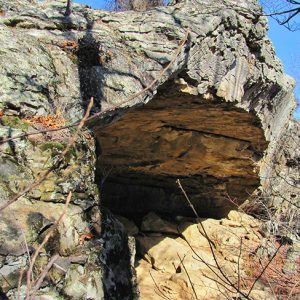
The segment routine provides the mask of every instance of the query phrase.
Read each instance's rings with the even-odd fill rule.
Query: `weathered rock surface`
[[[195,1],[187,0],[173,6],[157,8],[147,12],[106,12],[75,4],[71,17],[64,17],[65,1],[0,0],[0,137],[5,138],[46,128],[42,124],[28,123],[24,121],[33,116],[62,116],[67,124],[80,119],[91,96],[96,100],[91,113],[109,111],[89,124],[90,131],[85,130],[59,166],[45,181],[0,213],[0,291],[13,299],[17,297],[18,272],[28,264],[27,244],[30,254],[35,250],[63,210],[63,204],[69,191],[74,192],[67,213],[38,258],[34,273],[36,277],[54,254],[60,256],[46,277],[37,297],[51,299],[65,298],[130,299],[136,295],[133,266],[134,240],[127,237],[122,225],[108,213],[102,218],[99,209],[99,186],[101,191],[102,203],[119,214],[139,219],[151,211],[171,216],[192,214],[174,181],[179,177],[201,217],[225,216],[232,206],[228,198],[240,203],[253,200],[250,196],[260,197],[269,206],[273,205],[284,230],[286,222],[294,224],[299,216],[299,124],[290,120],[295,103],[292,93],[294,81],[284,74],[270,42],[266,37],[267,24],[255,0],[239,3],[234,0]],[[17,193],[28,186],[55,162],[73,134],[73,130],[66,130],[30,136],[1,144],[0,163],[0,205],[4,204]],[[168,222],[161,220],[150,223],[144,219],[144,225],[152,235],[158,234],[152,227],[158,224],[174,235],[175,229]],[[228,218],[223,225],[216,220],[211,222],[221,231],[215,232],[222,240],[222,226],[233,226],[239,221]],[[124,103],[126,98],[146,87],[160,76],[159,80],[146,92]],[[178,55],[173,57],[188,29],[188,38]],[[197,228],[190,226],[182,233],[187,239]],[[156,241],[147,249],[156,257]],[[174,62],[161,77],[161,72],[174,57]],[[177,282],[186,286],[186,278],[176,277]],[[165,247],[174,247],[170,239],[166,238]],[[26,279],[21,284],[21,294],[25,293]],[[137,234],[136,228],[131,224],[130,234]],[[121,254],[124,247],[126,255]]]
[[[175,188],[174,178],[180,177],[198,208],[220,216],[228,210],[227,194],[241,203],[260,185],[260,174],[264,175],[266,166],[261,166],[261,160],[273,156],[273,151],[265,151],[269,142],[278,140],[288,122],[295,104],[292,94],[293,80],[283,74],[266,34],[266,19],[259,16],[260,10],[252,0],[244,8],[228,1],[201,2],[196,6],[188,1],[174,6],[156,9],[145,13],[130,12],[114,13],[93,10],[75,5],[73,16],[65,19],[61,14],[63,7],[59,2],[28,3],[27,7],[13,0],[11,4],[2,4],[6,16],[2,17],[3,47],[21,49],[22,53],[1,55],[6,62],[4,94],[13,96],[16,91],[27,89],[22,95],[25,100],[14,101],[15,109],[23,113],[50,113],[54,110],[61,110],[69,120],[78,117],[82,111],[82,105],[93,95],[100,111],[122,103],[122,99],[140,90],[156,78],[164,65],[170,61],[185,31],[190,28],[189,40],[168,71],[152,91],[138,97],[125,105],[130,107],[145,103],[149,103],[126,114],[117,122],[103,130],[94,129],[102,150],[100,165],[111,165],[117,170],[108,178],[114,188],[108,187],[107,200],[116,210],[124,200],[122,194],[130,193],[130,200],[127,204],[129,213],[133,203],[142,214],[153,209],[166,213],[170,205],[173,210],[189,212]],[[11,102],[3,98],[2,105],[6,112],[10,111]],[[24,69],[16,75],[14,69],[23,60]],[[38,68],[32,68],[38,56],[39,61]],[[113,115],[120,114],[127,110],[116,110]],[[14,73],[18,80],[6,75]],[[148,200],[155,195],[155,201]],[[129,23],[131,17],[135,22]]]
[[[222,280],[223,276],[219,270],[211,253],[208,240],[205,236],[201,226],[194,219],[194,223],[181,221],[177,225],[177,237],[168,235],[162,231],[160,237],[151,236],[145,232],[145,236],[136,238],[141,259],[137,260],[137,277],[141,298],[151,300],[164,298],[173,299],[193,299],[197,294],[197,299],[221,299],[234,298],[235,294]],[[203,219],[201,222],[212,244],[217,262],[222,268],[222,272],[236,283],[240,277],[242,289],[247,293],[253,279],[249,275],[249,257],[258,247],[262,238],[259,232],[260,223],[254,219],[242,213],[231,211],[226,218],[220,220],[210,219]],[[271,290],[266,286],[255,287],[250,295],[251,299],[274,299]],[[148,222],[150,218],[154,221],[157,217],[147,216]],[[158,224],[155,231],[159,232],[160,228]]]
[[[138,16],[130,27],[122,28],[122,15],[116,20],[111,15],[112,27],[115,22],[127,45],[144,52],[151,62],[166,63],[168,60],[155,50],[149,51],[149,44],[156,49],[157,44],[163,44],[164,56],[167,47],[172,48],[175,40],[168,37],[170,28],[177,39],[181,38],[178,22],[185,28],[191,27],[190,41],[169,72],[169,76],[158,89],[152,101],[148,102],[148,94],[145,100],[146,104],[125,114],[121,119],[95,134],[101,146],[101,156],[98,170],[101,178],[101,168],[111,167],[114,169],[107,182],[104,200],[114,211],[129,214],[144,214],[152,210],[165,213],[191,214],[191,210],[186,206],[175,183],[175,178],[180,178],[200,214],[223,216],[232,204],[228,201],[228,197],[241,203],[254,193],[264,179],[267,167],[262,161],[273,160],[275,145],[288,124],[295,104],[292,94],[293,80],[281,73],[281,66],[274,55],[270,42],[266,37],[266,21],[257,10],[245,10],[226,1],[222,10],[216,9],[216,3],[202,1],[196,8],[183,3],[174,8],[160,9],[142,16],[143,20],[142,24],[138,24]],[[144,78],[144,74],[152,74],[147,58],[137,78]],[[166,27],[168,23],[168,31],[162,32],[153,41],[153,34]],[[166,18],[166,9],[175,19]],[[154,26],[150,31],[147,26],[148,22]],[[146,40],[139,38],[142,33]],[[255,3],[249,2],[249,7]],[[108,94],[104,92],[105,100]]]

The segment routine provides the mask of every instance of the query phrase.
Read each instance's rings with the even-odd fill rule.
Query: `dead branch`
[[[198,260],[204,264],[208,267],[210,271],[212,271],[215,276],[221,281],[219,282],[219,281],[214,279],[213,281],[214,281],[219,284],[220,283],[225,289],[231,292],[232,292],[228,286],[228,284],[226,280],[219,274],[217,272],[215,269],[219,270],[217,267],[212,265],[208,263],[199,255],[198,254],[188,241],[182,234],[181,237],[181,238],[185,240],[185,241],[188,245],[192,251],[192,252],[197,256],[193,258],[197,260]],[[205,276],[207,277],[206,274]]]
[[[22,268],[20,271],[18,282],[17,293],[18,300],[21,300],[21,286],[23,277],[25,270],[25,268]]]
[[[287,300],[290,300],[293,294],[296,287],[300,285],[300,280],[296,281],[291,290],[288,296]]]
[[[242,254],[242,246],[243,242],[242,238],[241,238],[239,253],[237,265],[238,265],[238,269],[237,276],[238,274],[237,284],[239,290],[241,286],[240,284],[241,282],[240,273],[240,261]]]
[[[189,34],[191,29],[187,29],[185,33],[184,37],[181,41],[173,57],[166,67],[162,69],[157,78],[156,78],[148,85],[143,89],[136,93],[128,97],[116,105],[112,105],[112,106],[97,113],[89,117],[85,121],[87,122],[92,121],[108,113],[112,112],[117,109],[123,106],[130,104],[131,101],[140,96],[144,94],[155,86],[162,78],[174,63],[181,52],[188,39]],[[0,140],[0,145],[16,139],[22,138],[34,135],[42,134],[44,133],[58,131],[71,128],[76,126],[79,124],[79,120],[68,125],[57,128],[52,128],[36,131],[38,132],[24,133],[15,136]]]
[[[267,269],[273,260],[276,256],[278,252],[283,245],[282,243],[281,243],[272,256],[261,272],[255,279],[250,288],[247,294],[247,296],[248,298],[258,280],[260,279]]]
[[[43,282],[43,281],[45,277],[48,273],[52,266],[59,257],[58,253],[57,255],[56,253],[50,260],[44,269],[41,273],[36,283],[31,292],[31,299],[34,300],[35,294],[38,290]]]
[[[1,206],[0,208],[0,212],[10,205],[15,202],[21,197],[33,189],[41,184],[60,164],[63,160],[65,156],[70,149],[75,143],[79,133],[88,118],[91,109],[93,105],[93,98],[91,98],[88,107],[84,116],[80,122],[75,133],[71,136],[66,147],[65,148],[59,155],[57,160],[44,174],[39,177],[31,184],[16,195],[6,203]]]
[[[245,299],[251,299],[250,295],[254,288],[256,284],[261,278],[266,276],[264,274],[270,271],[276,274],[281,281],[284,274],[277,270],[277,266],[273,271],[271,265],[277,255],[284,244],[285,243],[281,242],[272,256],[263,266],[261,263],[262,269],[259,274],[247,281],[251,284],[249,286],[248,292],[244,292],[240,289],[243,288],[241,284],[240,263],[241,256],[243,251],[244,252],[242,238],[240,245],[238,261],[238,275],[237,282],[233,283],[230,278],[226,275],[216,259],[213,247],[212,247],[204,227],[200,221],[200,225],[203,231],[203,233],[199,231],[207,240],[209,244],[211,253],[214,259],[216,266],[212,266],[204,261],[196,252],[186,239],[183,237],[190,247],[193,252],[198,258],[202,262],[217,276],[217,279],[209,278],[227,290],[233,289]],[[179,180],[176,181],[182,191],[189,205],[197,217],[199,218],[197,213],[194,207],[182,186]],[[298,280],[289,282],[285,280],[285,284],[290,283],[293,285],[289,287],[289,292],[288,297],[291,297],[298,284]],[[280,283],[276,281],[275,284],[280,286]],[[234,202],[229,196],[229,200]],[[205,274],[203,275],[209,279]],[[286,289],[286,286],[282,287]],[[269,281],[269,285],[271,284]],[[273,290],[271,286],[272,292]]]
[[[25,246],[27,255],[28,257],[29,263],[31,263],[31,260],[30,253],[28,245],[25,234],[22,228],[22,227],[20,228],[21,230],[24,241]],[[33,275],[32,273],[32,280],[34,280]]]
[[[178,259],[179,257],[180,262],[184,269],[186,273],[191,286],[196,300],[199,300],[197,294],[195,290],[194,285],[188,272],[184,264],[183,260],[177,252]]]
[[[236,286],[228,277],[224,272],[222,268],[219,263],[214,250],[212,242],[207,233],[202,223],[203,222],[199,222],[205,238],[207,239],[212,256],[218,270],[223,277],[224,279],[222,280],[226,281],[226,285],[227,284],[246,299],[251,300],[251,299],[248,294],[245,293],[237,287]],[[183,188],[179,179],[177,179],[176,182],[184,195],[189,205],[197,218],[200,219],[200,218],[192,203],[189,198],[187,194]],[[200,230],[198,231],[202,234]],[[203,259],[202,261],[205,263]],[[220,278],[220,276],[217,277]]]
[[[220,266],[216,256],[215,252],[213,248],[215,247],[212,243],[212,242],[207,233],[206,230],[203,225],[202,222],[199,222],[205,238],[207,239],[210,249],[212,255],[215,263],[218,269],[229,285],[233,287],[237,290],[237,289],[234,285],[224,273],[221,266]],[[178,178],[176,182],[183,193],[189,205],[193,211],[198,220],[200,219],[200,218],[197,212],[189,198],[187,194],[183,188],[179,179]],[[241,292],[243,296],[245,295],[243,294],[245,293]],[[200,232],[202,235],[201,231]]]
[[[27,273],[27,283],[26,300],[34,300],[34,295],[35,294],[31,295],[31,292],[35,290],[36,285],[32,289],[31,274],[33,270],[33,267],[38,256],[40,252],[45,245],[48,241],[51,236],[52,232],[56,229],[58,225],[63,218],[66,213],[69,204],[71,200],[72,194],[72,192],[69,192],[69,193],[66,200],[64,208],[58,219],[57,219],[44,238],[42,242],[38,247],[34,253],[31,260]],[[40,277],[36,283],[37,285],[39,282]],[[51,263],[54,264],[55,260]],[[40,275],[43,275],[43,271],[42,274]]]
[[[293,9],[276,12],[273,12],[269,14],[264,14],[264,16],[271,16],[282,15],[287,14],[293,12],[298,12],[296,13],[300,12],[300,8],[298,7]]]
[[[168,297],[162,292],[154,279],[152,274],[150,270],[149,273],[151,277],[151,278],[155,285],[158,291],[159,292],[156,292],[158,296],[159,296],[164,299],[168,300],[172,300]]]

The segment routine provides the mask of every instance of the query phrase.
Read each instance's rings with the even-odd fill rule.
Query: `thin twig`
[[[0,274],[1,276],[8,285],[9,285],[10,289],[13,289],[13,287],[3,274]]]
[[[0,207],[0,212],[10,205],[15,202],[21,197],[33,189],[41,184],[60,164],[63,160],[65,156],[76,141],[78,135],[85,123],[88,118],[91,109],[93,105],[93,98],[91,98],[85,114],[84,116],[80,122],[75,133],[70,138],[67,145],[63,151],[61,152],[56,161],[44,174],[39,177],[31,184],[24,189],[7,202]]]
[[[29,264],[31,263],[31,257],[28,245],[25,234],[22,228],[21,229],[20,227],[21,231],[23,237],[26,250],[28,258]],[[32,273],[32,281],[34,280],[33,275]]]
[[[228,277],[224,272],[222,268],[219,263],[214,250],[213,248],[213,244],[208,235],[201,221],[199,223],[204,234],[204,237],[207,239],[211,253],[218,270],[224,278],[228,285],[234,289],[241,295],[247,299],[249,299],[250,300],[249,295],[248,293],[248,295],[235,286],[235,285]],[[189,205],[193,211],[195,215],[199,220],[200,218],[192,203],[187,194],[183,188],[179,179],[177,179],[176,182],[184,195]]]
[[[199,261],[206,265],[210,270],[211,271],[212,271],[215,276],[223,282],[223,286],[228,285],[228,282],[219,275],[214,269],[215,267],[218,271],[219,269],[217,267],[210,264],[205,261],[194,249],[186,238],[182,235],[181,236],[181,237],[188,245],[192,251],[196,256],[194,259]],[[227,289],[229,289],[228,287]]]
[[[152,274],[150,270],[149,269],[149,273],[157,289],[161,294],[161,295],[158,293],[157,292],[158,296],[159,296],[164,299],[170,300],[172,300],[168,297],[162,292],[154,279]]]
[[[58,264],[54,262],[54,264],[53,265],[57,268],[65,273],[67,273],[67,270],[63,268],[63,267]]]
[[[18,300],[21,300],[21,286],[23,277],[25,270],[25,268],[22,268],[20,271],[20,273],[18,281],[17,294]]]
[[[217,289],[219,292],[219,293],[223,295],[225,299],[230,300],[232,300],[229,295],[228,295],[223,291],[221,289],[218,283],[217,285]]]
[[[223,283],[214,278],[211,277],[203,273],[201,274],[208,279],[209,279],[217,284],[217,286],[219,285],[226,289],[228,292],[233,293],[235,292],[228,287],[229,285],[227,283]]]
[[[27,287],[26,300],[30,300],[31,299],[30,295],[31,289],[31,274],[33,270],[33,267],[38,256],[38,255],[44,246],[48,241],[54,229],[56,229],[58,225],[66,213],[68,206],[71,200],[72,194],[72,192],[69,192],[65,203],[64,208],[58,219],[57,219],[44,238],[42,242],[38,247],[34,253],[31,260],[31,263],[27,272]]]
[[[281,243],[274,253],[271,258],[261,272],[255,279],[254,282],[253,282],[251,287],[247,294],[247,296],[248,298],[250,294],[258,280],[260,279],[271,263],[276,256],[278,252],[281,248],[283,245],[283,243]]]
[[[57,255],[56,253],[50,260],[44,269],[41,273],[37,281],[36,282],[35,286],[32,288],[31,293],[31,299],[34,300],[35,294],[38,290],[43,282],[43,281],[45,277],[48,273],[52,266],[59,257],[58,253]]]
[[[177,255],[186,273],[191,286],[196,300],[198,300],[198,297],[194,287],[194,285],[186,268],[184,264],[183,260],[177,252]]]
[[[266,278],[266,280],[270,289],[271,289],[273,296],[275,300],[278,300],[278,298],[275,292],[272,284],[268,278]]]
[[[287,300],[290,300],[296,287],[299,285],[300,285],[300,281],[296,281],[291,290],[288,296]]]
[[[191,29],[187,29],[185,34],[176,51],[173,57],[166,67],[162,69],[157,78],[156,78],[148,85],[143,89],[136,93],[128,97],[116,105],[112,105],[112,106],[97,113],[87,118],[86,122],[92,121],[103,115],[107,113],[112,112],[116,109],[129,104],[133,100],[138,97],[144,94],[160,81],[165,74],[174,63],[181,52],[188,39],[189,34]],[[0,140],[0,145],[9,141],[17,139],[34,135],[41,134],[49,132],[53,132],[62,130],[74,127],[78,125],[80,121],[76,121],[68,125],[57,128],[52,128],[36,131],[38,132],[24,133],[15,136]]]
[[[237,265],[238,269],[238,272],[237,277],[238,275],[238,280],[237,285],[238,283],[238,289],[240,289],[240,260],[242,253],[242,248],[243,240],[241,236],[240,242],[241,240],[240,245],[238,260],[237,264],[238,266]]]
[[[300,8],[297,9],[299,10],[295,12],[291,15],[285,20],[281,22],[279,20],[279,25],[287,25],[285,24],[289,23],[290,20],[300,13]]]
[[[300,10],[300,9],[298,6],[297,8],[291,9],[290,10],[286,10],[279,12],[274,12],[269,14],[265,14],[262,16],[273,16],[287,14],[293,12],[299,12]]]

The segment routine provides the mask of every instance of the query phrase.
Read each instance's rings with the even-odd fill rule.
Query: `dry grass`
[[[274,258],[269,264],[265,271],[262,275],[259,280],[264,286],[270,287],[274,297],[277,299],[285,300],[292,299],[299,299],[300,295],[300,255],[296,261],[295,270],[291,270],[288,274],[284,269],[287,259],[288,252],[292,246],[286,244],[281,247],[279,243],[275,241],[274,245],[277,249],[280,248]],[[247,278],[246,282],[250,283],[249,282],[258,276],[268,263],[270,259],[268,254],[266,253],[261,255],[249,256],[248,264],[246,268],[250,278]]]

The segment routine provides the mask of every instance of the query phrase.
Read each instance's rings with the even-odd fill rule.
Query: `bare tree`
[[[72,0],[67,0],[66,10],[65,11],[64,15],[67,17],[71,15],[72,11]]]
[[[150,9],[154,7],[166,5],[168,1],[162,0],[107,0],[107,4],[108,8],[117,11],[125,11],[129,10],[140,11],[145,11]]]
[[[107,4],[107,8],[116,11],[125,11],[129,10],[140,11],[145,11],[150,9],[154,7],[166,5],[169,1],[167,0],[106,0]],[[72,13],[72,6],[73,0],[67,0],[65,14],[64,12],[64,16],[69,17]]]
[[[295,21],[297,15],[300,16],[300,0],[262,0],[260,1],[264,8],[267,16],[270,16],[276,20],[279,24],[284,26],[288,29],[292,31],[295,31],[300,29],[300,22]]]

